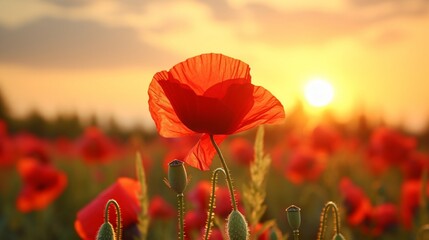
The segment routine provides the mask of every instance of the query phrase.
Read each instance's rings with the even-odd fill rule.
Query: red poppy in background
[[[340,134],[335,129],[320,125],[320,126],[315,127],[311,133],[310,138],[311,143],[313,148],[319,151],[323,151],[327,153],[333,153],[339,146],[341,142]]]
[[[176,216],[176,210],[167,202],[160,196],[154,196],[151,200],[149,206],[149,216],[153,219],[158,219],[167,220]]]
[[[11,139],[8,134],[6,125],[4,122],[0,120],[0,167],[8,167],[12,166],[15,162],[14,149],[14,145]]]
[[[209,201],[211,193],[212,185],[211,187],[211,182],[205,181],[201,181],[192,188],[189,192],[187,196],[188,200],[192,203],[195,209],[203,211],[207,211],[209,206]],[[226,218],[232,210],[232,206],[228,188],[224,186],[217,186],[215,192],[215,206],[214,213],[222,218]],[[242,210],[242,204],[241,206],[240,196],[236,190],[235,194],[235,198],[238,204],[239,210]]]
[[[187,195],[187,199],[192,203],[196,209],[204,210],[207,209],[209,201],[211,190],[211,183],[208,181],[200,181],[191,189],[190,189]]]
[[[119,205],[121,210],[122,226],[125,232],[128,227],[133,228],[131,227],[137,222],[140,209],[140,203],[137,197],[137,194],[140,190],[140,185],[138,181],[128,178],[119,178],[115,183],[101,193],[77,213],[77,217],[74,224],[76,232],[77,232],[81,239],[90,240],[95,239],[99,228],[104,223],[104,210],[107,202],[111,199],[115,199]],[[114,206],[110,206],[109,211],[109,221],[114,227],[116,230],[116,212]]]
[[[109,160],[116,151],[114,143],[102,132],[98,128],[94,127],[89,127],[85,129],[84,134],[78,142],[78,150],[80,154],[86,162],[105,162]]]
[[[45,141],[31,134],[24,133],[18,135],[14,138],[18,153],[18,157],[21,158],[32,158],[37,160],[43,163],[49,163],[51,160],[48,145]]]
[[[257,223],[257,224],[250,227],[250,234],[254,236],[255,236],[255,234],[262,230],[263,225],[261,223]],[[265,231],[261,232],[257,239],[258,240],[269,240],[270,238],[270,230],[268,227]]]
[[[411,153],[407,160],[403,162],[400,166],[403,175],[406,180],[420,180],[423,172],[424,170],[428,171],[429,169],[429,157],[427,154],[415,151],[416,152]]]
[[[198,134],[202,134],[201,138],[188,154],[184,160],[188,164],[201,170],[209,170],[215,150],[210,141],[209,135],[216,135],[215,140],[218,144],[223,141],[226,135],[232,134],[246,130],[262,124],[277,123],[284,118],[284,110],[282,104],[268,91],[262,87],[251,85],[250,67],[242,61],[219,54],[212,53],[196,56],[178,64],[168,71],[162,71],[155,74],[149,87],[149,109],[158,131],[162,137],[180,137]]]
[[[233,160],[239,164],[246,166],[249,166],[252,161],[253,161],[254,157],[254,149],[252,143],[251,143],[246,139],[242,137],[237,137],[239,138],[234,138],[229,144],[229,148],[232,160]]]
[[[342,178],[339,185],[341,195],[343,199],[343,204],[346,210],[347,218],[349,224],[353,226],[357,226],[364,222],[364,221],[370,217],[372,207],[369,199],[360,188],[355,185],[349,178]]]
[[[390,203],[387,203],[380,205],[373,208],[371,212],[370,220],[372,227],[372,228],[369,233],[373,236],[379,236],[388,230],[396,228],[396,227],[398,223],[398,214],[397,209],[395,205]]]
[[[405,181],[402,185],[401,189],[400,206],[400,216],[403,224],[406,229],[411,229],[412,227],[414,217],[418,210],[420,205],[421,193],[422,188],[421,181],[417,180],[411,180]],[[427,186],[426,191],[426,197],[429,197],[429,186]]]
[[[410,157],[411,153],[415,150],[416,146],[416,141],[414,138],[405,136],[393,130],[386,128],[382,127],[375,130],[374,131],[371,136],[369,150],[369,163],[372,169],[376,173],[380,173],[384,172],[387,168],[393,165],[399,165],[403,163]]]
[[[216,206],[214,210],[215,214],[220,217],[226,219],[233,209],[232,206],[229,189],[225,186],[221,186],[216,189],[215,193],[216,197],[215,202],[215,206]],[[237,202],[238,206],[237,206],[239,211],[243,213],[244,213],[243,207],[242,207],[240,199],[240,195],[238,191],[235,191],[235,198]]]
[[[324,153],[318,152],[311,148],[307,147],[300,147],[293,152],[291,157],[286,167],[285,175],[292,183],[299,184],[307,180],[314,181],[318,179],[324,171],[326,167],[326,156]]]
[[[29,212],[35,210],[40,210],[45,208],[59,196],[64,190],[67,184],[67,176],[62,172],[57,170],[51,165],[40,163],[40,161],[30,158],[25,158],[18,162],[17,170],[23,181],[24,185],[17,199],[17,209],[22,212]]]
[[[211,231],[210,235],[208,239],[211,240],[224,240],[224,238],[220,229],[218,228],[212,228]],[[201,234],[199,239],[204,239],[205,233],[205,229],[202,229]]]
[[[192,233],[196,231],[197,233],[201,233],[204,229],[207,218],[207,212],[199,209],[195,209],[197,210],[191,210],[186,212],[185,215],[185,224],[184,228],[185,234],[185,239],[191,239]]]

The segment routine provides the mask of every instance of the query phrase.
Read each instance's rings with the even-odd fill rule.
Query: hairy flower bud
[[[341,233],[337,233],[333,236],[332,240],[345,240],[346,239]]]
[[[97,234],[96,240],[114,240],[116,239],[114,230],[112,225],[108,222],[104,222],[101,226]]]
[[[248,228],[247,223],[244,217],[239,211],[233,210],[229,215],[227,219],[227,233],[230,240],[247,240],[249,237],[249,232]]]

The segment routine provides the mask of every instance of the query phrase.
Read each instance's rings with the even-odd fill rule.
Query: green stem
[[[220,149],[214,139],[214,135],[210,135],[210,138],[213,145],[216,150],[221,161],[222,166],[225,171],[226,178],[228,187],[229,188],[232,206],[234,211],[237,211],[237,204],[235,199],[234,190],[231,177],[230,174],[230,172],[226,164],[226,162],[220,150]]]
[[[336,234],[339,234],[340,232],[340,223],[338,211],[338,208],[334,202],[330,201],[325,205],[325,206],[323,210],[319,235],[318,239],[321,240],[325,239],[324,238],[325,231],[327,219],[328,212],[331,208],[334,215],[334,220],[335,228],[334,230]]]
[[[299,230],[293,230],[293,232],[294,240],[299,240]]]
[[[109,210],[110,204],[112,204],[114,205],[116,209],[117,221],[117,239],[120,240],[121,238],[121,214],[119,205],[114,199],[110,199],[107,203],[105,207],[105,215],[104,217],[105,223],[108,223],[109,219]]]
[[[177,195],[178,200],[179,222],[179,240],[184,240],[184,195],[185,194],[181,193]]]
[[[209,204],[209,212],[208,214],[206,227],[205,231],[205,235],[204,239],[207,240],[209,239],[211,227],[212,226],[213,214],[214,208],[215,192],[217,179],[217,175],[219,172],[223,172],[226,176],[225,170],[221,168],[218,168],[214,170],[212,180],[212,187],[210,199]]]

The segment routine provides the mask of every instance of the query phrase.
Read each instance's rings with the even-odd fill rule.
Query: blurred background
[[[304,233],[304,239],[313,238],[317,232],[319,215],[325,199],[342,203],[348,199],[335,190],[342,181],[342,193],[351,186],[344,177],[355,183],[361,195],[367,195],[373,213],[362,213],[361,221],[344,219],[348,237],[358,239],[383,236],[387,239],[412,239],[424,221],[424,214],[415,215],[418,204],[404,210],[404,183],[408,180],[419,181],[428,162],[426,154],[429,142],[428,60],[429,52],[429,2],[425,0],[335,0],[325,1],[303,0],[244,1],[240,0],[171,1],[105,0],[1,0],[0,5],[0,103],[2,172],[0,222],[0,239],[69,239],[78,237],[73,226],[77,212],[120,176],[134,177],[134,152],[141,151],[148,167],[153,168],[148,176],[150,197],[161,196],[174,207],[175,195],[162,186],[166,163],[179,153],[168,155],[172,148],[193,146],[158,137],[148,110],[148,86],[154,74],[196,55],[211,52],[220,53],[242,60],[250,65],[253,84],[265,87],[283,103],[287,115],[284,125],[266,128],[266,153],[271,153],[275,166],[282,171],[268,178],[267,211],[261,221],[276,218],[281,232],[289,231],[282,211],[291,204],[307,206],[308,233]],[[16,163],[24,158],[31,158],[50,162],[67,175],[68,184],[58,198],[44,210],[21,211],[15,204],[27,179]],[[240,159],[236,152],[246,152],[252,146],[256,134],[253,130],[230,138],[222,145],[226,155],[232,159],[237,178],[247,181],[249,161]],[[362,230],[362,225],[378,226],[374,212],[384,212],[376,208],[385,203],[394,204],[393,217],[374,235],[372,231]],[[175,218],[169,218],[172,231],[168,237],[155,223],[151,229],[152,239],[170,239],[174,234]],[[299,159],[318,159],[323,151],[323,167],[295,166]],[[312,203],[295,195],[313,192],[315,188],[320,189],[322,202]],[[209,172],[201,173],[191,169],[195,187],[200,179],[210,180]],[[280,194],[270,182],[285,181],[285,194]],[[298,179],[291,169],[310,170]],[[412,161],[414,168],[400,162],[390,155]],[[401,213],[421,220],[404,223]],[[402,226],[390,233],[386,229],[393,226]],[[236,138],[245,139],[245,143],[234,143]],[[315,141],[330,145],[321,148]],[[305,154],[298,149],[307,144]],[[86,182],[96,182],[83,190]],[[35,227],[33,221],[40,221],[42,225]]]

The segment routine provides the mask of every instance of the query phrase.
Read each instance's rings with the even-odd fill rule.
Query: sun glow
[[[308,82],[307,83],[304,88],[304,94],[305,98],[310,105],[316,107],[322,107],[326,106],[332,102],[334,95],[334,91],[333,87],[330,83],[325,80],[321,79],[313,79]]]

